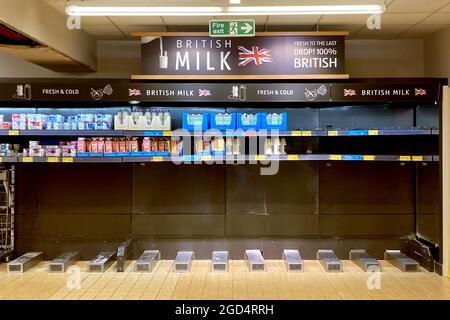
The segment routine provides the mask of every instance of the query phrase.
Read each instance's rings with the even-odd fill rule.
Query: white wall
[[[424,40],[404,39],[401,40],[350,40],[346,42],[346,68],[351,77],[424,77]]]
[[[442,205],[443,211],[443,274],[450,278],[450,196],[449,198],[450,183],[450,126],[445,124],[450,123],[450,89],[448,86],[444,89],[443,100],[442,122],[444,123],[442,131],[442,142],[443,148],[442,152],[443,160],[442,168],[443,182],[443,201]]]
[[[424,40],[348,40],[346,46],[346,68],[351,77],[424,77]],[[81,77],[104,78],[128,78],[133,74],[140,74],[140,41],[98,41],[97,46],[98,61],[97,72],[84,74],[71,74],[55,73],[18,59],[0,53],[0,78],[5,77]]]
[[[450,195],[450,143],[450,89],[447,89],[447,92],[444,92],[443,111],[443,126],[442,130],[443,134],[443,151],[443,202],[444,224],[443,233],[444,245],[443,249],[444,253],[444,268],[443,273],[450,277]],[[440,31],[425,41],[425,64],[426,76],[433,77],[442,77],[450,79],[450,27]]]
[[[431,37],[425,40],[425,71],[426,76],[433,77],[447,77],[450,81],[450,27],[442,30],[435,34]]]
[[[99,41],[97,49],[99,59],[98,60],[98,76],[104,77],[121,78],[129,78],[134,74],[140,74],[140,64],[141,54],[140,41]]]

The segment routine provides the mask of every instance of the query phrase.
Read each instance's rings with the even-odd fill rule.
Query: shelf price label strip
[[[375,161],[375,156],[371,155],[364,155],[363,158],[364,161]]]
[[[330,155],[329,158],[329,160],[337,161],[342,160],[342,155]]]
[[[379,157],[374,155],[335,155],[327,155],[322,159],[314,159],[317,160],[346,161],[377,161],[375,160],[383,161],[384,159],[382,155],[380,159]],[[236,156],[226,157],[206,155],[200,156],[188,155],[180,157],[179,161],[199,161],[228,160],[239,160]],[[47,157],[45,162],[50,163],[74,163],[76,158],[72,157]],[[397,157],[397,161],[414,161],[418,162],[427,161],[424,156],[409,156],[401,155],[403,156],[390,156],[391,160]],[[286,160],[290,161],[309,160],[308,155],[304,156],[295,154],[291,154],[274,160]],[[166,157],[161,156],[148,157],[148,161],[153,162],[162,162],[166,161]],[[253,157],[254,161],[262,161],[271,160],[271,158],[265,155],[254,155]],[[31,163],[35,162],[33,157],[22,157],[20,162],[27,163]],[[4,162],[4,157],[0,157],[0,163]],[[253,158],[248,158],[245,160],[250,160]],[[109,159],[109,157],[105,157],[105,159]],[[90,159],[88,158],[83,158],[84,159]]]
[[[19,136],[20,134],[19,130],[9,130],[8,133],[9,136]]]
[[[366,130],[349,130],[347,133],[348,136],[366,136],[368,135],[368,131]]]
[[[360,161],[364,160],[364,156],[360,155],[330,155],[329,158],[329,160],[336,161],[344,160],[345,161]]]
[[[175,132],[171,130],[83,130],[26,130],[6,129],[2,131],[1,135],[16,136],[22,135],[31,136],[63,136],[67,135],[74,136],[99,136],[102,134],[116,136],[133,136],[156,137],[186,136],[183,132]],[[361,129],[339,130],[333,130],[319,129],[314,131],[308,130],[279,131],[281,135],[292,136],[364,136],[393,135],[439,135],[439,129]],[[265,133],[255,130],[248,130],[243,132],[231,130],[222,131],[224,136],[231,136],[235,137],[242,136],[266,136],[271,135],[271,130]],[[191,131],[187,136],[192,136],[195,132]],[[205,134],[212,137],[215,134]]]
[[[62,136],[66,135],[93,136],[100,136],[102,132],[107,135],[120,136],[132,136],[155,137],[191,136],[195,133],[193,131],[186,135],[180,132],[179,133],[169,130],[113,130],[107,131],[81,130],[82,131],[73,130],[4,130],[3,135],[14,136],[24,135],[29,136]],[[319,130],[315,131],[307,130],[280,131],[282,136],[304,137],[317,136],[367,136],[390,135],[434,135],[439,134],[439,130],[433,129],[412,129],[408,130],[386,129],[380,130],[376,129],[362,130]],[[242,136],[246,137],[261,136],[269,136],[271,132],[263,133],[254,130],[250,130],[243,132],[234,132],[231,129],[230,133],[226,131],[222,132],[225,137],[237,137]],[[202,133],[207,136],[214,136],[214,134],[208,134]]]
[[[329,132],[328,130],[328,136],[339,136],[339,131],[334,130],[330,130]]]
[[[151,131],[145,131],[141,134],[146,137],[162,137],[160,136],[168,137],[173,136],[173,131],[168,130],[166,131],[157,130],[153,131],[149,130]],[[130,134],[132,134],[132,132],[127,132]]]
[[[295,136],[298,137],[302,136],[305,137],[309,137],[313,136],[313,132],[308,130],[293,130],[295,131],[291,131],[291,136]]]

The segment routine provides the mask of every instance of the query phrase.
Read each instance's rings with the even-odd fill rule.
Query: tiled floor
[[[373,274],[366,274],[350,261],[344,261],[344,273],[325,273],[317,261],[305,261],[305,273],[287,273],[285,265],[279,260],[268,260],[268,272],[250,273],[243,259],[230,261],[229,273],[210,273],[210,261],[204,260],[194,261],[190,273],[171,273],[172,261],[162,259],[151,273],[133,273],[134,264],[129,265],[125,273],[116,273],[114,265],[102,274],[86,272],[87,262],[78,262],[81,272],[53,273],[47,272],[47,263],[43,262],[24,274],[6,273],[6,264],[0,265],[0,299],[221,299],[392,299],[450,299],[450,279],[422,270],[417,273],[402,273],[387,262],[382,261],[382,271],[379,278]],[[368,279],[372,288],[379,283],[381,289],[368,289]],[[82,280],[78,289],[73,287],[78,283],[77,279]]]

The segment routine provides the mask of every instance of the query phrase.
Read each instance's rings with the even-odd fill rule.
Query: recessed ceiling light
[[[229,3],[232,4],[240,4],[241,2],[241,0],[229,0]]]

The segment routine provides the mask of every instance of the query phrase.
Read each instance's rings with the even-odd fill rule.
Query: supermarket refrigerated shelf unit
[[[0,156],[0,161],[6,166],[16,166],[21,183],[31,181],[30,186],[17,191],[17,198],[24,199],[24,192],[31,194],[32,202],[16,210],[28,224],[16,232],[18,252],[43,250],[29,247],[43,239],[50,252],[44,254],[54,258],[62,252],[75,251],[68,240],[75,238],[93,242],[86,247],[80,246],[75,249],[86,257],[85,251],[110,252],[114,244],[99,241],[99,235],[122,242],[124,237],[135,232],[139,246],[167,251],[193,250],[200,257],[212,254],[201,252],[220,238],[234,244],[213,249],[229,250],[231,260],[234,253],[251,248],[260,250],[264,246],[264,259],[279,258],[279,248],[302,249],[302,258],[307,259],[324,244],[341,258],[356,244],[359,249],[372,248],[370,254],[379,259],[387,246],[397,249],[419,233],[434,246],[430,251],[438,266],[442,261],[440,236],[434,215],[439,215],[433,190],[439,190],[437,177],[440,172],[440,93],[433,89],[442,87],[442,80],[417,79],[377,80],[349,81],[328,85],[330,98],[320,98],[316,101],[303,100],[302,83],[294,83],[300,89],[296,96],[301,101],[286,101],[287,97],[273,97],[273,101],[260,100],[242,101],[217,100],[217,94],[207,98],[189,101],[186,97],[163,98],[142,96],[140,105],[129,106],[128,90],[133,86],[152,87],[151,83],[124,83],[113,87],[116,97],[106,97],[101,101],[93,101],[88,89],[102,86],[88,84],[73,101],[50,100],[55,98],[45,97],[30,101],[16,101],[0,95],[0,99],[12,104],[3,107],[9,113],[29,113],[72,115],[82,112],[116,114],[123,108],[134,111],[147,108],[165,108],[171,113],[171,130],[132,130],[126,125],[117,130],[0,130],[0,139],[4,142],[25,145],[26,141],[40,140],[42,147],[49,143],[73,141],[84,136],[88,142],[109,137],[114,141],[133,140],[143,142],[143,138],[178,137],[191,138],[220,136],[242,138],[243,148],[233,155],[195,154],[195,143],[181,156],[169,156],[167,151],[152,152],[105,154],[84,154],[77,152],[77,156]],[[233,114],[273,112],[279,114],[281,109],[289,117],[283,130],[257,130],[253,129],[190,131],[182,129],[182,114],[219,113]],[[404,86],[412,90],[412,96],[395,98],[354,96],[343,97],[342,92],[335,96],[342,83],[349,87]],[[282,137],[288,147],[286,154],[265,154],[264,150],[247,148],[250,141],[261,141],[276,135]],[[280,174],[276,177],[262,178],[258,169],[270,161],[280,161]],[[172,192],[182,195],[171,203],[159,199],[160,193]],[[73,193],[70,198],[52,189],[64,186]],[[414,86],[423,87],[429,96],[414,96]],[[10,224],[10,250],[14,248],[14,223]],[[270,83],[255,82],[248,88],[267,87]],[[172,162],[193,163],[199,166],[172,166]],[[87,198],[82,206],[71,200]],[[299,243],[311,245],[306,249],[296,247]],[[195,89],[198,83],[182,83]],[[358,198],[354,207],[349,206],[354,197]],[[57,126],[72,129],[78,126]]]

